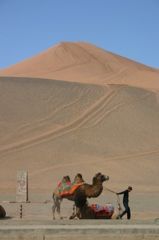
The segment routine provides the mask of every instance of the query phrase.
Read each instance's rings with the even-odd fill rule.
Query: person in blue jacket
[[[119,215],[119,219],[123,219],[122,218],[127,212],[127,219],[130,219],[131,217],[131,213],[129,205],[129,192],[133,191],[132,190],[132,187],[130,186],[129,185],[128,189],[125,190],[125,191],[117,193],[117,195],[124,194],[123,199],[123,204],[125,208],[126,209],[122,212],[123,213]]]

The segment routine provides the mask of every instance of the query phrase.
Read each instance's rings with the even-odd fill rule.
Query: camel
[[[95,214],[92,208],[93,207],[89,205],[88,200],[83,207],[77,210],[79,211],[74,215],[70,216],[70,219],[75,219],[73,218],[77,217],[81,219],[119,219],[119,216],[120,212],[116,210],[114,212],[112,216],[99,216]]]
[[[60,202],[62,198],[66,198],[67,199],[75,202],[75,206],[78,208],[82,209],[82,207],[86,204],[87,198],[94,198],[98,197],[101,193],[103,189],[103,182],[109,180],[109,176],[104,175],[100,173],[97,173],[93,178],[93,184],[85,184],[81,185],[74,191],[72,195],[66,196],[61,197],[59,191],[54,192],[53,196],[54,204],[52,208],[53,218],[54,220],[55,218],[55,213],[56,205],[55,205],[60,199]],[[61,219],[61,216],[60,217]]]
[[[57,186],[53,193],[53,200],[54,204],[52,208],[52,211],[53,219],[55,219],[55,212],[56,208],[59,215],[60,219],[62,219],[60,207],[61,203],[63,199],[60,195],[60,193],[58,189],[58,188]],[[75,182],[77,183],[84,182],[82,175],[82,174],[79,173],[75,176],[74,181]],[[70,178],[67,174],[67,176],[64,176],[61,182],[64,183],[71,182]],[[77,212],[80,210],[76,210]]]
[[[6,214],[6,212],[4,208],[0,205],[0,218],[5,218]]]

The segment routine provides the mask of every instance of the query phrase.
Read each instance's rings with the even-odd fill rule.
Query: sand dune
[[[159,82],[158,80],[159,70],[155,69],[125,58],[110,52],[104,50],[91,44],[82,42],[73,43],[69,42],[62,42],[47,50],[35,56],[24,61],[7,68],[0,71],[0,76],[10,76],[40,78],[52,79],[69,81],[92,84],[93,83],[102,85],[113,84],[121,84],[149,89],[154,91],[159,89]]]
[[[75,43],[64,42],[57,45],[48,50],[20,63],[0,71],[0,180],[0,192],[14,192],[16,188],[16,177],[17,171],[26,170],[29,175],[29,190],[34,192],[45,191],[52,193],[52,189],[58,184],[63,175],[69,174],[72,180],[77,172],[81,172],[85,180],[91,183],[93,175],[99,171],[111,176],[107,187],[116,191],[122,190],[129,185],[133,185],[136,192],[144,192],[153,193],[158,192],[159,154],[159,107],[158,103],[159,71],[141,64],[108,52],[90,44],[81,42]]]

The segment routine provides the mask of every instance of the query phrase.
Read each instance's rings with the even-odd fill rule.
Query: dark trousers
[[[125,209],[120,216],[122,218],[127,212],[127,219],[130,219],[131,218],[131,214],[130,209],[127,202],[123,202],[123,204],[125,208]]]

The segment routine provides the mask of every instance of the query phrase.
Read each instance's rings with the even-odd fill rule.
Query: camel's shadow
[[[13,219],[13,217],[9,216],[5,216],[4,218],[0,218],[0,220],[6,220]]]

